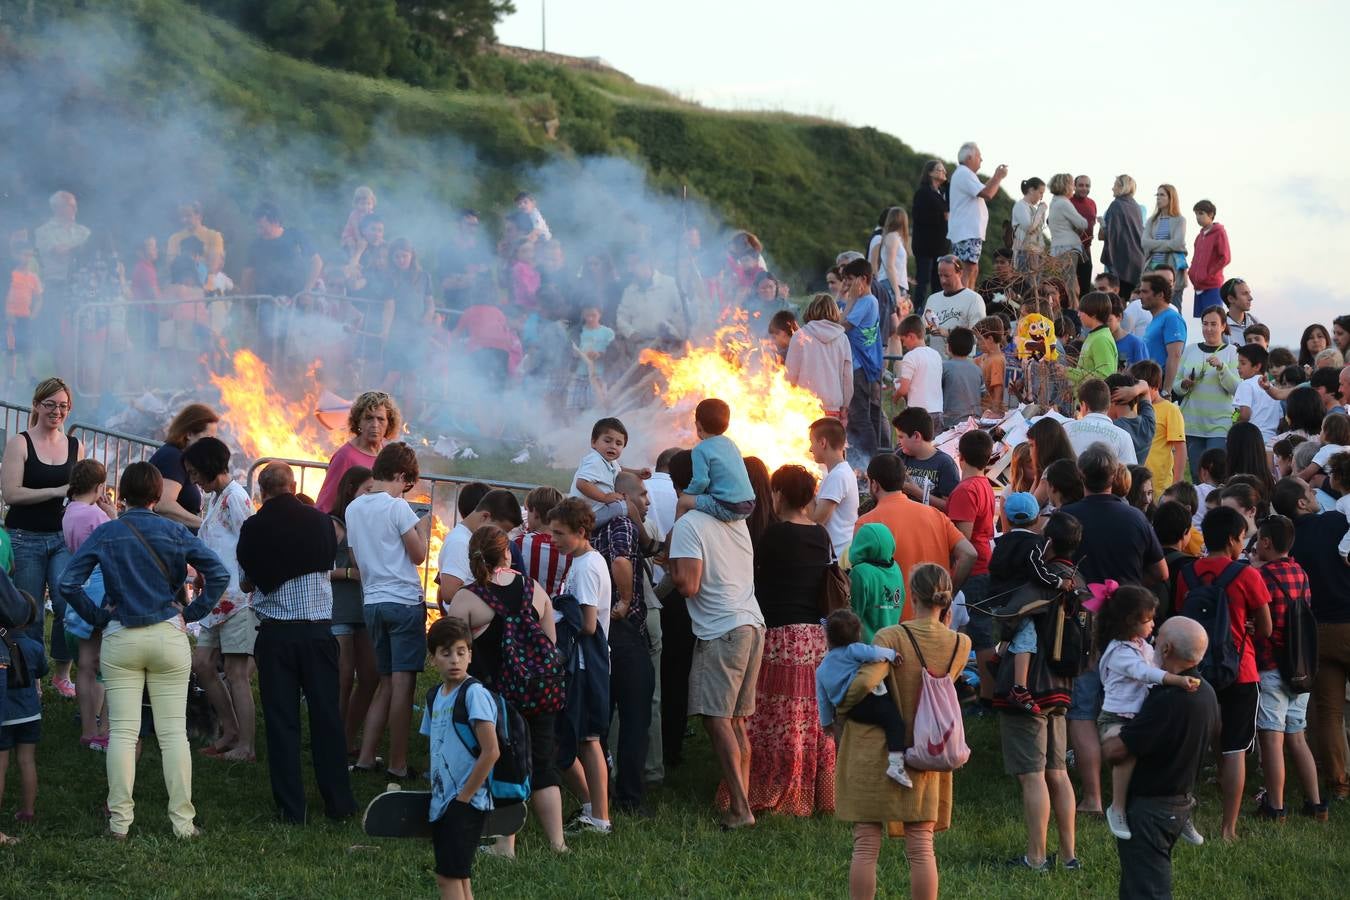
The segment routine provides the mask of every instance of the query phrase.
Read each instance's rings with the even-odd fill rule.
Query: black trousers
[[[1080,254],[1076,267],[1076,274],[1081,298],[1093,289],[1093,262],[1088,254]],[[1127,303],[1129,298],[1124,298]]]
[[[613,789],[615,805],[622,809],[632,809],[642,802],[644,795],[644,772],[648,746],[652,700],[655,690],[655,673],[644,637],[635,625],[624,619],[611,621],[609,629],[611,708],[618,714],[619,734],[615,757],[617,772]]]
[[[1169,900],[1172,896],[1172,849],[1190,815],[1190,798],[1183,795],[1164,797],[1131,797],[1127,805],[1126,816],[1132,835],[1130,840],[1116,840],[1120,866],[1119,897],[1123,900]]]
[[[689,677],[695,643],[692,631],[692,625],[685,598],[673,593],[664,599],[661,612],[662,638],[661,674],[662,684],[661,708],[663,757],[666,766],[679,766],[682,761],[682,746],[688,722]]]
[[[269,772],[274,799],[283,820],[299,824],[306,820],[306,799],[301,767],[300,695],[302,690],[309,710],[311,756],[319,791],[328,817],[339,818],[354,814],[357,808],[350,785],[344,728],[338,701],[338,648],[329,622],[264,620],[260,626],[254,650],[266,735]]]
[[[885,733],[887,750],[891,752],[904,751],[905,747],[905,727],[901,713],[892,698],[869,693],[849,711],[847,718],[860,723],[881,726]]]
[[[916,282],[914,291],[911,296],[914,307],[914,314],[919,315],[923,314],[930,293],[935,292],[939,289],[939,283],[937,275],[937,256],[927,257],[916,255]]]

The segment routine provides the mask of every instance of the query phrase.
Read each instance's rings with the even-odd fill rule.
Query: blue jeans
[[[1200,459],[1204,452],[1213,448],[1226,449],[1226,435],[1211,437],[1206,437],[1187,435],[1186,442],[1187,456],[1192,482],[1199,485],[1199,467]],[[1179,472],[1176,477],[1180,477]]]
[[[51,630],[50,657],[55,662],[69,662],[70,658],[64,636],[64,617],[66,602],[55,589],[71,558],[61,532],[38,532],[16,529],[10,533],[14,560],[13,581],[16,587],[32,596],[36,602],[38,611],[36,619],[26,630],[26,634],[40,644],[44,642],[45,611],[44,594],[50,591],[54,617]]]
[[[860,367],[853,370],[853,393],[848,406],[848,422],[846,428],[849,463],[856,469],[864,469],[877,451],[881,424],[880,381],[867,381]]]

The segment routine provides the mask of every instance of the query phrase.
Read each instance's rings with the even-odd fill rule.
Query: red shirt
[[[988,574],[989,562],[992,552],[992,541],[994,529],[994,494],[988,479],[981,474],[964,479],[953,491],[948,500],[946,513],[955,524],[972,523],[971,541],[977,552],[977,559],[972,568],[971,575]]]
[[[1208,229],[1204,229],[1196,236],[1193,255],[1190,265],[1190,278],[1192,285],[1197,291],[1221,287],[1224,282],[1224,268],[1231,260],[1231,252],[1226,232],[1222,225],[1215,222]]]
[[[1287,557],[1265,564],[1259,570],[1271,598],[1272,635],[1268,638],[1255,637],[1257,667],[1262,672],[1278,669],[1278,653],[1284,649],[1288,608],[1291,603],[1311,603],[1311,593],[1307,575],[1300,565],[1292,559]]]
[[[1069,199],[1076,211],[1087,220],[1089,229],[1082,239],[1083,249],[1088,250],[1093,239],[1094,230],[1096,226],[1097,206],[1091,198],[1079,198],[1075,195],[1071,195]]]
[[[551,597],[562,593],[564,580],[570,566],[571,558],[558,552],[549,533],[530,531],[516,538],[515,543],[525,563],[526,574],[540,584]]]
[[[1259,682],[1259,676],[1256,660],[1254,637],[1246,633],[1246,625],[1249,618],[1258,608],[1270,604],[1270,595],[1259,571],[1248,564],[1228,588],[1230,626],[1235,646],[1239,648],[1241,656],[1236,683],[1241,684]],[[1203,557],[1193,564],[1196,574],[1203,583],[1211,583],[1232,561],[1225,555]],[[1175,612],[1184,614],[1184,601],[1187,590],[1184,578],[1178,578]]]

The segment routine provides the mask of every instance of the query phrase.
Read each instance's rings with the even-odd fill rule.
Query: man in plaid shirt
[[[1276,514],[1265,520],[1260,528],[1254,554],[1270,597],[1271,633],[1269,637],[1255,636],[1256,661],[1260,675],[1258,708],[1256,721],[1265,781],[1256,816],[1281,822],[1287,815],[1284,805],[1285,753],[1286,747],[1305,795],[1303,813],[1319,821],[1328,819],[1327,803],[1321,801],[1315,762],[1305,737],[1306,715],[1309,693],[1295,694],[1282,680],[1277,658],[1284,647],[1288,612],[1291,604],[1312,602],[1308,577],[1302,567],[1288,555],[1294,541],[1294,525],[1290,519]]]
[[[596,530],[591,544],[610,564],[613,595],[608,636],[610,648],[611,702],[618,712],[619,734],[615,759],[617,772],[614,782],[614,804],[620,810],[640,813],[645,791],[644,775],[656,674],[648,650],[643,565],[639,524],[646,516],[651,501],[645,483],[633,473],[624,472],[616,477],[615,489],[628,500],[628,516],[617,516]]]

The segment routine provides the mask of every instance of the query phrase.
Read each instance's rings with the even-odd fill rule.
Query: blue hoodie
[[[833,648],[827,652],[816,672],[816,691],[819,716],[822,727],[828,727],[833,723],[836,706],[841,702],[862,665],[879,662],[893,662],[896,654],[892,649],[861,643],[854,643],[844,647]]]

